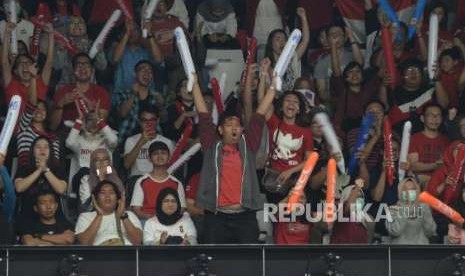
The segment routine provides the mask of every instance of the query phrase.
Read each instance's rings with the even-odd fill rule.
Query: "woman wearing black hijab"
[[[179,244],[188,245],[197,244],[197,233],[194,225],[188,213],[182,210],[179,197],[177,191],[171,188],[166,188],[161,190],[158,196],[156,206],[156,216],[153,217],[146,222],[144,228],[144,236],[143,243],[146,245],[174,244]]]

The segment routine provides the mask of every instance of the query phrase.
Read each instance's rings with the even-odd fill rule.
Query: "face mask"
[[[415,202],[417,198],[417,191],[415,190],[409,190],[408,193],[408,198],[411,203]]]
[[[403,204],[404,203],[408,203],[408,202],[412,203],[416,201],[417,195],[417,191],[415,190],[409,190],[407,191],[402,191],[401,195]]]
[[[365,204],[365,202],[364,198],[357,198],[355,204],[356,210],[358,211],[362,211]]]

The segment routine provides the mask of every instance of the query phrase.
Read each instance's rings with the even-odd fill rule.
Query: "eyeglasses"
[[[166,199],[162,200],[162,203],[177,203],[177,200],[175,199]]]
[[[87,62],[78,62],[74,65],[77,67],[91,67],[91,63]]]

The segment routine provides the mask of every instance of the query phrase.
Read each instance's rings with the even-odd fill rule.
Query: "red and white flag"
[[[365,26],[365,10],[363,1],[355,0],[335,0],[337,6],[343,18],[345,23],[353,32],[357,40],[361,43],[365,43],[366,39]],[[395,10],[400,21],[408,23],[416,4],[417,0],[389,0],[390,3],[394,10]]]

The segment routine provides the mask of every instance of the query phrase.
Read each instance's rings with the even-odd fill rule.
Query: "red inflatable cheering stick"
[[[74,55],[78,53],[78,51],[66,37],[61,33],[57,31],[54,31],[53,34],[55,39],[57,43],[61,44],[68,52],[74,56]],[[35,26],[40,28],[43,29],[46,23],[47,22],[42,21],[37,18],[31,17],[31,21]]]
[[[249,72],[250,66],[254,63],[256,58],[256,54],[257,42],[255,37],[251,37],[250,40],[247,51],[247,55],[245,67],[245,70],[242,76],[241,81],[241,89],[243,92],[243,89],[247,81],[247,79]]]
[[[211,81],[211,86],[218,111],[219,115],[220,114],[224,112],[224,105],[222,99],[222,94],[221,96],[222,91],[221,91],[219,83],[217,79],[216,78],[212,78]]]
[[[391,86],[390,84],[391,89],[394,89],[397,83],[397,71],[396,69],[394,56],[392,47],[393,43],[392,36],[390,31],[387,27],[383,27],[382,32],[382,45],[384,54],[385,62],[386,74],[388,74],[391,78]]]
[[[392,136],[392,129],[391,124],[387,116],[384,120],[384,156],[386,175],[386,179],[389,186],[392,186],[394,179],[394,168],[395,170],[394,163],[393,153]]]
[[[193,128],[192,124],[186,124],[186,126],[184,129],[183,133],[180,138],[176,145],[171,158],[169,162],[170,165],[177,161],[177,160],[181,155],[184,150],[187,146],[193,130]]]

